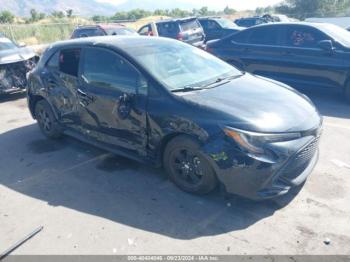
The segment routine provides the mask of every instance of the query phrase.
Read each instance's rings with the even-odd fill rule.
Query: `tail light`
[[[176,36],[176,39],[182,41],[183,39],[183,35],[184,34],[180,33]]]

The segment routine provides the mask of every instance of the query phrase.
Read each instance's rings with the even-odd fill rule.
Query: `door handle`
[[[118,106],[117,110],[118,114],[121,119],[126,119],[130,114],[132,106],[132,101],[133,95],[127,94],[125,93],[119,97],[118,100]]]

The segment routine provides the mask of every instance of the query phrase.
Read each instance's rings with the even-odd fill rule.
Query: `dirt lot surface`
[[[264,202],[254,202],[236,197],[226,200],[218,191],[204,197],[192,196],[181,191],[168,181],[162,170],[157,170],[124,158],[118,157],[70,138],[59,141],[51,141],[44,138],[27,110],[26,100],[23,95],[14,95],[0,98],[0,252],[39,226],[44,226],[43,231],[16,250],[14,254],[289,254],[350,254],[350,106],[345,104],[338,94],[326,91],[308,93],[324,116],[324,129],[321,145],[320,161],[299,194],[291,194],[285,197]],[[327,238],[331,241],[328,246],[324,242]]]

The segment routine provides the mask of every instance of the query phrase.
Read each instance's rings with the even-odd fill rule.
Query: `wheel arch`
[[[35,107],[38,102],[42,100],[45,100],[49,105],[50,106],[53,113],[56,119],[59,119],[57,112],[54,109],[52,105],[44,96],[37,94],[28,94],[28,103],[31,114],[34,119],[36,119],[35,112]]]
[[[157,165],[159,166],[163,166],[163,156],[166,148],[169,143],[175,138],[181,136],[186,136],[190,138],[195,140],[201,144],[203,143],[199,136],[196,136],[196,135],[183,132],[172,132],[163,137],[163,138],[161,141],[157,151]]]

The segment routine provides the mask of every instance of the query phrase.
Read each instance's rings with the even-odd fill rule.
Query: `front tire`
[[[206,194],[214,190],[217,184],[217,180],[214,172],[208,161],[199,153],[200,146],[197,141],[187,136],[181,135],[171,140],[166,147],[163,156],[163,165],[170,178],[178,187],[187,192],[197,194]]]
[[[37,120],[39,126],[43,134],[47,137],[51,139],[56,139],[61,137],[62,135],[62,131],[58,122],[56,119],[50,106],[45,100],[41,100],[36,103],[35,108],[35,116]]]

